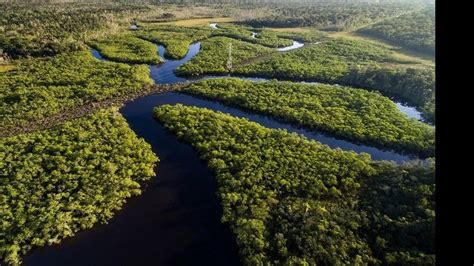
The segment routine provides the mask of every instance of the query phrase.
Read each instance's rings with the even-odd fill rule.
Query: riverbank
[[[141,91],[122,96],[121,96],[106,100],[97,102],[92,102],[66,110],[58,114],[41,119],[32,121],[20,126],[12,127],[2,127],[0,130],[0,137],[7,137],[34,132],[34,131],[47,129],[72,119],[82,117],[101,109],[113,106],[120,106],[129,101],[142,97],[153,94],[179,90],[185,87],[189,83],[176,83],[172,84],[156,84],[149,86],[145,86]]]

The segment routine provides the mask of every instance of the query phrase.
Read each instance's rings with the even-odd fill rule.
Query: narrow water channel
[[[150,144],[161,160],[155,169],[157,176],[144,185],[142,196],[130,198],[122,209],[105,225],[97,225],[61,242],[61,244],[34,249],[23,260],[25,265],[150,265],[150,261],[155,265],[239,265],[238,251],[234,237],[227,226],[220,222],[221,210],[216,194],[217,184],[212,174],[190,145],[180,142],[159,123],[153,119],[152,112],[153,108],[160,105],[181,103],[186,105],[202,107],[231,114],[238,117],[244,117],[270,128],[282,128],[321,142],[331,147],[370,153],[373,159],[386,159],[400,162],[413,158],[408,156],[367,146],[356,144],[275,121],[267,116],[251,113],[214,102],[183,94],[173,92],[146,96],[127,103],[120,111],[136,134]],[[173,83],[187,81],[187,79],[176,76],[173,71],[196,55],[200,48],[200,42],[190,45],[188,54],[182,60],[168,60],[162,65],[150,66],[151,76],[156,83]],[[165,50],[163,46],[158,46],[159,54],[165,59]],[[97,51],[92,50],[93,55],[100,60],[105,60]],[[245,78],[252,80],[266,80],[261,78]],[[202,78],[216,78],[211,76]]]
[[[300,48],[304,46],[304,43],[303,43],[293,40],[293,44],[290,46],[285,47],[281,48],[276,49],[279,51],[287,51]]]

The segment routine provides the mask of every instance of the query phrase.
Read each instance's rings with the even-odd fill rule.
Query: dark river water
[[[410,156],[350,142],[278,122],[266,116],[248,112],[203,99],[184,94],[169,92],[169,93],[150,95],[126,103],[120,111],[136,134],[150,144],[160,160],[155,170],[158,175],[145,184],[142,195],[128,200],[123,209],[112,218],[107,225],[98,225],[90,229],[80,232],[73,237],[63,240],[61,244],[34,249],[23,260],[25,265],[239,265],[239,259],[235,239],[227,225],[220,223],[222,211],[216,194],[217,184],[212,174],[190,145],[181,142],[152,117],[152,108],[165,104],[180,104],[202,107],[231,114],[238,117],[244,117],[270,128],[282,128],[321,142],[331,147],[369,153],[375,159],[393,160],[399,162],[414,158]],[[176,76],[173,72],[177,67],[188,61],[199,52],[200,42],[191,45],[187,56],[180,60],[168,60],[162,65],[150,66],[151,76],[156,83],[171,83],[187,81],[187,79]],[[164,47],[158,46],[159,54],[164,58],[165,51]],[[102,55],[93,49],[93,55],[103,61]],[[258,78],[245,78],[252,80],[266,80]],[[209,76],[203,78],[216,78]]]

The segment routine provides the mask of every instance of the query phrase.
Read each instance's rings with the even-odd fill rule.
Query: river
[[[61,244],[34,249],[24,257],[24,265],[149,265],[151,261],[155,265],[239,265],[239,260],[236,242],[228,226],[220,222],[222,212],[219,201],[216,196],[217,184],[212,174],[193,148],[189,145],[180,141],[152,117],[152,109],[159,105],[181,103],[186,105],[202,107],[231,114],[238,117],[244,117],[270,128],[281,128],[298,133],[332,147],[369,153],[375,159],[385,159],[400,162],[414,157],[350,142],[319,133],[298,128],[263,115],[252,113],[181,93],[171,92],[146,96],[126,103],[120,111],[136,134],[152,145],[153,150],[161,159],[155,170],[158,175],[144,185],[142,196],[129,198],[124,206],[106,225],[98,225],[78,233],[73,237],[63,240]],[[178,67],[193,58],[200,50],[200,43],[195,43],[190,45],[188,54],[181,60],[166,60],[163,64],[150,66],[151,77],[157,83],[174,83],[188,80],[175,75],[173,71]],[[159,55],[164,58],[165,50],[164,46],[158,46]],[[105,60],[97,51],[92,50],[93,55],[100,60]],[[256,81],[266,79],[256,78],[245,78]],[[202,78],[215,78],[210,75]]]

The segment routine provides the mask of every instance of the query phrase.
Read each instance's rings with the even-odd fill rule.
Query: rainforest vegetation
[[[165,25],[153,25],[149,26],[146,26],[141,30],[137,32],[137,36],[146,40],[164,45],[167,50],[165,56],[174,59],[179,59],[184,57],[188,51],[188,46],[192,43],[206,38],[211,35],[212,31],[211,27],[188,27],[190,28]]]
[[[19,125],[29,121],[57,114],[71,107],[94,101],[98,101],[140,90],[144,85],[152,82],[149,76],[149,69],[144,65],[129,66],[125,64],[99,61],[91,56],[90,52],[83,51],[51,57],[39,60],[34,59],[24,60],[17,66],[15,70],[0,74],[0,97],[1,123],[4,127]]]
[[[432,55],[435,53],[435,11],[434,7],[429,7],[420,11],[409,13],[393,19],[382,21],[374,25],[359,30],[359,32],[381,38],[417,51],[423,52]]]
[[[285,5],[278,5],[273,8],[270,15],[252,19],[248,19],[245,23],[254,27],[314,27],[321,30],[337,31],[353,29],[378,20],[398,15],[412,10],[418,6],[417,4],[383,3],[376,4],[372,3],[336,3],[327,2],[321,3],[299,5],[294,3]]]
[[[434,103],[435,83],[434,68],[411,68],[403,67],[403,62],[393,57],[389,50],[381,46],[377,46],[367,42],[342,39],[335,39],[318,44],[306,45],[305,47],[284,53],[278,54],[266,60],[235,68],[232,72],[238,74],[252,76],[261,76],[289,80],[296,80],[315,81],[341,84],[381,91],[388,96],[396,96],[418,107],[424,111],[424,117],[430,121],[434,121]]]
[[[229,226],[238,245],[243,265],[434,265],[435,188],[434,171],[435,127],[405,116],[388,97],[404,101],[420,110],[427,121],[435,122],[435,71],[431,64],[415,60],[390,43],[432,55],[434,51],[434,8],[417,1],[371,3],[344,0],[312,3],[253,1],[236,4],[217,0],[187,1],[177,4],[172,1],[63,1],[0,1],[0,223],[0,264],[18,265],[26,254],[37,247],[51,245],[99,223],[107,223],[129,198],[142,192],[140,183],[151,179],[157,165],[158,176],[182,174],[172,166],[161,172],[157,157],[152,150],[161,147],[150,128],[146,135],[135,127],[144,125],[137,116],[129,117],[119,107],[103,108],[109,102],[127,105],[138,93],[161,92],[150,88],[170,87],[176,80],[189,82],[181,93],[172,93],[178,98],[205,97],[242,109],[265,114],[286,122],[354,142],[416,154],[425,159],[400,163],[372,160],[369,154],[343,151],[283,130],[269,129],[247,120],[201,108],[164,105],[148,110],[145,115],[193,147],[215,175],[218,185],[217,195],[222,206],[222,221]],[[164,45],[166,59],[181,59],[188,53],[189,44],[202,42],[197,55],[182,65],[160,57],[156,45]],[[234,78],[194,81],[208,74],[271,78],[285,81],[252,82]],[[276,49],[291,45],[295,40],[304,43],[303,47],[288,52]],[[145,239],[142,246],[158,240],[161,250],[169,244],[160,239]],[[107,60],[98,60],[91,55],[91,48],[97,49]],[[62,115],[84,108],[74,119]],[[178,186],[175,194],[188,193],[192,202],[192,194]],[[39,130],[31,124],[52,121]],[[314,81],[328,84],[303,84],[290,81]],[[170,202],[182,203],[170,192]],[[208,23],[217,23],[217,28],[211,28]]]
[[[292,40],[289,38],[280,38],[278,33],[270,31],[257,30],[249,27],[238,26],[234,24],[222,24],[218,24],[218,29],[213,35],[220,35],[249,42],[254,43],[273,48],[280,47],[290,46],[292,44]],[[253,33],[255,34],[253,37]]]
[[[90,42],[91,46],[98,50],[101,54],[112,61],[128,63],[149,64],[157,64],[164,61],[158,55],[157,46],[147,41],[131,36],[115,36]]]
[[[98,222],[105,223],[121,208],[127,198],[140,194],[140,182],[147,180],[155,174],[153,168],[158,159],[153,153],[149,144],[138,138],[115,109],[101,111],[90,116],[71,121],[49,130],[0,139],[0,158],[1,164],[0,193],[0,255],[8,264],[18,264],[22,255],[31,248],[60,242],[64,238],[72,236],[77,232],[91,227]]]
[[[435,118],[434,100],[435,96],[435,74],[433,68],[413,68],[404,66],[405,61],[396,58],[390,50],[383,46],[361,41],[351,40],[341,38],[335,39],[330,39],[320,36],[322,43],[308,44],[302,48],[282,53],[273,52],[264,57],[263,49],[256,45],[246,44],[229,39],[219,39],[211,38],[202,42],[202,51],[193,59],[179,68],[176,72],[182,75],[225,74],[230,73],[248,76],[254,76],[291,80],[314,81],[341,84],[373,90],[377,90],[390,97],[394,96],[419,108],[427,121],[433,122]],[[228,42],[233,42],[232,54],[229,56]],[[228,67],[229,58],[232,59],[232,68]],[[222,41],[227,40],[227,47]],[[264,60],[254,60],[259,58],[260,56]],[[249,52],[253,51],[261,50],[261,52]]]
[[[233,78],[231,79],[221,79],[205,80],[190,85],[184,92],[194,94],[258,112],[264,113],[289,122],[312,129],[331,133],[338,136],[365,143],[417,153],[427,156],[434,156],[434,128],[421,122],[409,118],[398,110],[395,104],[389,99],[379,94],[361,89],[357,89],[319,84],[315,85],[273,81],[267,82],[253,82]]]
[[[118,26],[118,20],[121,18],[125,19],[134,15],[144,13],[150,9],[145,5],[115,4],[71,4],[67,5],[55,4],[26,4],[0,3],[0,46],[3,51],[14,58],[29,56],[51,56],[61,53],[74,51],[85,49],[83,42],[88,39],[105,30],[112,31],[117,30]]]
[[[259,45],[252,44],[242,41],[225,37],[213,37],[206,40],[201,43],[201,50],[199,54],[191,60],[182,66],[178,68],[176,72],[181,75],[191,76],[195,75],[196,76],[204,74],[221,74],[228,73],[234,64],[237,65],[246,60],[274,52],[272,49]],[[229,61],[229,53],[231,59]]]
[[[256,75],[262,75],[272,77],[301,80],[311,80],[327,82],[334,82],[339,81],[348,71],[350,65],[366,65],[388,63],[399,63],[392,55],[389,49],[366,42],[338,38],[315,44],[309,44],[299,49],[292,50],[285,53],[281,53],[267,60],[253,64],[246,65],[245,67],[235,69],[234,72],[243,74]]]
[[[384,47],[365,42],[349,40],[340,38],[330,40],[316,44],[309,44],[304,47],[283,53],[278,53],[264,61],[259,61],[253,64],[248,64],[244,67],[235,66],[234,73],[250,75],[261,75],[265,76],[301,80],[315,80],[327,82],[334,82],[340,79],[348,70],[350,64],[357,65],[368,65],[378,63],[399,63],[398,59],[394,58],[389,50]],[[205,50],[207,55],[197,55],[201,58],[200,63],[209,65],[209,70],[212,74],[218,72],[218,68],[228,59],[228,51],[220,48],[222,47],[208,45]],[[217,53],[222,58],[218,61],[212,59]],[[188,64],[195,63],[192,59],[189,63],[185,64],[183,68]],[[252,47],[249,43],[248,47]],[[215,64],[215,68],[211,67]],[[213,50],[208,52],[206,50]]]
[[[392,263],[399,258],[406,262],[433,263],[434,255],[432,240],[434,217],[434,181],[432,177],[434,164],[430,163],[403,166],[387,163],[380,165],[372,161],[368,155],[331,149],[315,141],[281,130],[268,129],[247,120],[197,107],[186,107],[178,104],[174,106],[166,105],[155,109],[155,117],[180,138],[194,146],[216,175],[219,185],[219,195],[223,209],[223,221],[229,224],[235,235],[245,265],[276,264],[322,264],[327,265],[350,264],[379,264],[387,261]],[[398,229],[402,230],[405,234],[391,233]],[[368,190],[372,192],[368,195],[360,192]],[[414,235],[420,235],[420,239],[414,239]],[[405,196],[410,199],[406,203]]]
[[[384,162],[377,162],[377,173],[363,182],[360,195],[360,211],[366,213],[368,221],[364,225],[362,231],[367,234],[367,239],[376,257],[380,259],[383,265],[435,265],[434,247],[435,227],[435,165],[434,160],[430,159],[422,162],[414,161],[401,165]]]

